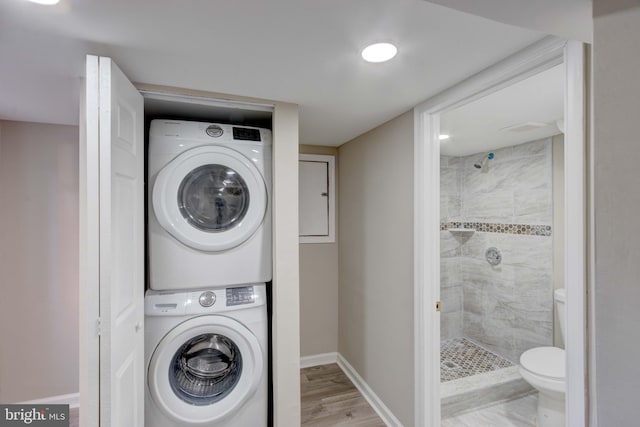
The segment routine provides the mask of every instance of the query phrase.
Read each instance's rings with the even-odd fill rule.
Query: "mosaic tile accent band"
[[[545,236],[552,236],[552,227],[547,225],[510,224],[490,223],[468,222],[448,222],[446,223],[441,223],[441,231],[447,230],[451,228],[461,228],[474,229],[480,232],[487,232],[524,235]]]
[[[461,378],[512,366],[511,362],[495,354],[480,347],[471,341],[464,338],[452,338],[441,342],[440,360],[441,362],[441,382],[445,382]]]

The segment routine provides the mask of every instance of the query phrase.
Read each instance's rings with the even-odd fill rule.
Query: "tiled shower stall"
[[[494,150],[494,158],[481,170],[473,165],[487,156],[486,152],[460,157],[441,156],[441,297],[442,303],[441,326],[441,376],[443,382],[465,376],[517,365],[521,354],[532,347],[553,345],[553,255],[552,140],[549,138]],[[493,266],[486,260],[486,250],[495,247],[501,255],[501,263]],[[455,348],[467,354],[456,362],[452,352]],[[459,230],[472,228],[474,232]]]

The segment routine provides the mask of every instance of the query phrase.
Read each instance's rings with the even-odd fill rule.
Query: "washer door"
[[[157,405],[170,418],[186,425],[215,422],[235,413],[255,393],[263,373],[263,359],[262,350],[257,339],[245,326],[234,320],[224,316],[208,315],[190,319],[178,325],[163,338],[156,348],[149,363],[148,374],[148,382],[150,393]]]
[[[204,251],[223,251],[240,245],[252,236],[260,226],[265,216],[267,205],[267,196],[266,187],[261,174],[249,159],[234,150],[219,146],[204,146],[189,150],[178,156],[165,166],[157,176],[153,189],[153,208],[159,223],[170,234],[187,246]]]

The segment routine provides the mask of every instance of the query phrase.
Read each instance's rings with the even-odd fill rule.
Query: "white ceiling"
[[[585,42],[591,42],[593,33],[592,0],[464,0],[428,0],[429,2],[442,5],[471,14],[488,18],[493,20],[558,36],[564,38],[577,40]]]
[[[564,66],[561,64],[454,110],[441,114],[441,134],[449,134],[450,138],[441,142],[441,154],[453,156],[464,156],[548,137],[561,133],[555,121],[563,119],[564,93]],[[513,129],[533,122],[544,126],[522,131]]]
[[[21,0],[3,0],[0,5],[0,119],[77,124],[79,94],[85,53],[111,56],[132,81],[212,91],[292,102],[300,105],[300,143],[337,146],[406,111],[418,103],[482,69],[540,39],[544,34],[517,28],[418,0],[270,0],[191,0],[187,2],[172,0],[65,0],[53,7],[40,6]],[[396,42],[400,51],[390,63],[370,64],[361,60],[359,52],[368,43],[382,40]]]

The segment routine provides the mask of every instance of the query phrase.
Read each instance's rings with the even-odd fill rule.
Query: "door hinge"
[[[440,312],[441,310],[441,301],[437,301],[436,304],[436,312]]]
[[[98,317],[96,320],[96,325],[95,323],[96,331],[96,336],[101,336],[101,331],[102,333],[101,326],[101,318]]]

